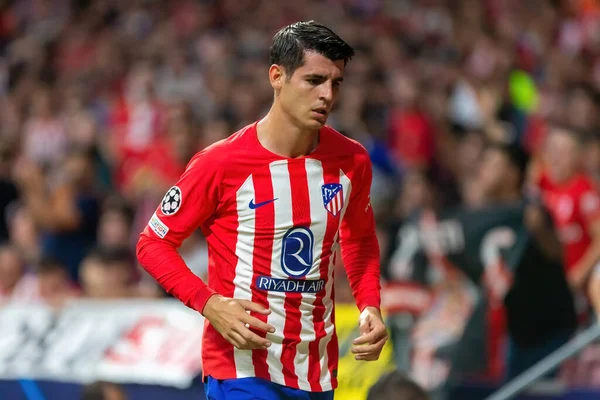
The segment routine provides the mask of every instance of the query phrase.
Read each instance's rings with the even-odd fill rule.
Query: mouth
[[[313,109],[312,112],[318,116],[323,117],[327,117],[328,113],[326,109],[324,108],[316,108],[318,109]]]

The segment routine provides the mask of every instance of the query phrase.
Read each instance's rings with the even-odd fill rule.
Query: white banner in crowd
[[[0,379],[17,379],[26,378],[86,383],[98,380],[106,380],[123,383],[152,384],[187,388],[201,371],[201,343],[203,324],[202,316],[175,301],[106,301],[100,302],[78,301],[57,311],[40,305],[8,305],[0,308]]]

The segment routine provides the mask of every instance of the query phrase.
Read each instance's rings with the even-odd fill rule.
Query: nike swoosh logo
[[[277,200],[279,198],[275,198],[270,200],[258,203],[254,203],[254,199],[251,200],[249,204],[249,208],[254,210],[268,204],[273,202]]]

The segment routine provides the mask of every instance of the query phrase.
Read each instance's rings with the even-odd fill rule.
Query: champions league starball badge
[[[182,200],[182,194],[180,188],[176,186],[172,186],[165,195],[162,201],[161,206],[161,210],[164,215],[169,216],[175,214],[179,210]]]

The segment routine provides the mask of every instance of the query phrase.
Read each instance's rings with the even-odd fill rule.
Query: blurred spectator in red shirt
[[[155,97],[153,82],[155,78],[152,68],[146,61],[135,65],[127,78],[124,92],[115,104],[111,124],[111,137],[117,165],[116,174],[116,181],[120,189],[125,189],[141,165],[151,162],[149,155],[154,143],[158,140],[161,133],[162,123],[162,107]]]
[[[427,117],[418,106],[419,90],[418,83],[407,74],[397,73],[392,77],[392,92],[397,105],[392,111],[390,116],[389,137],[390,145],[401,165],[406,168],[417,168],[425,170],[432,165],[435,148],[435,141],[433,129]]]
[[[544,162],[545,168],[538,182],[544,204],[549,209],[565,251],[565,266],[568,279],[573,288],[585,291],[585,285],[589,276],[593,269],[600,261],[600,197],[597,189],[591,178],[583,171],[582,154],[582,137],[572,130],[564,127],[553,127],[550,132],[547,139]]]

